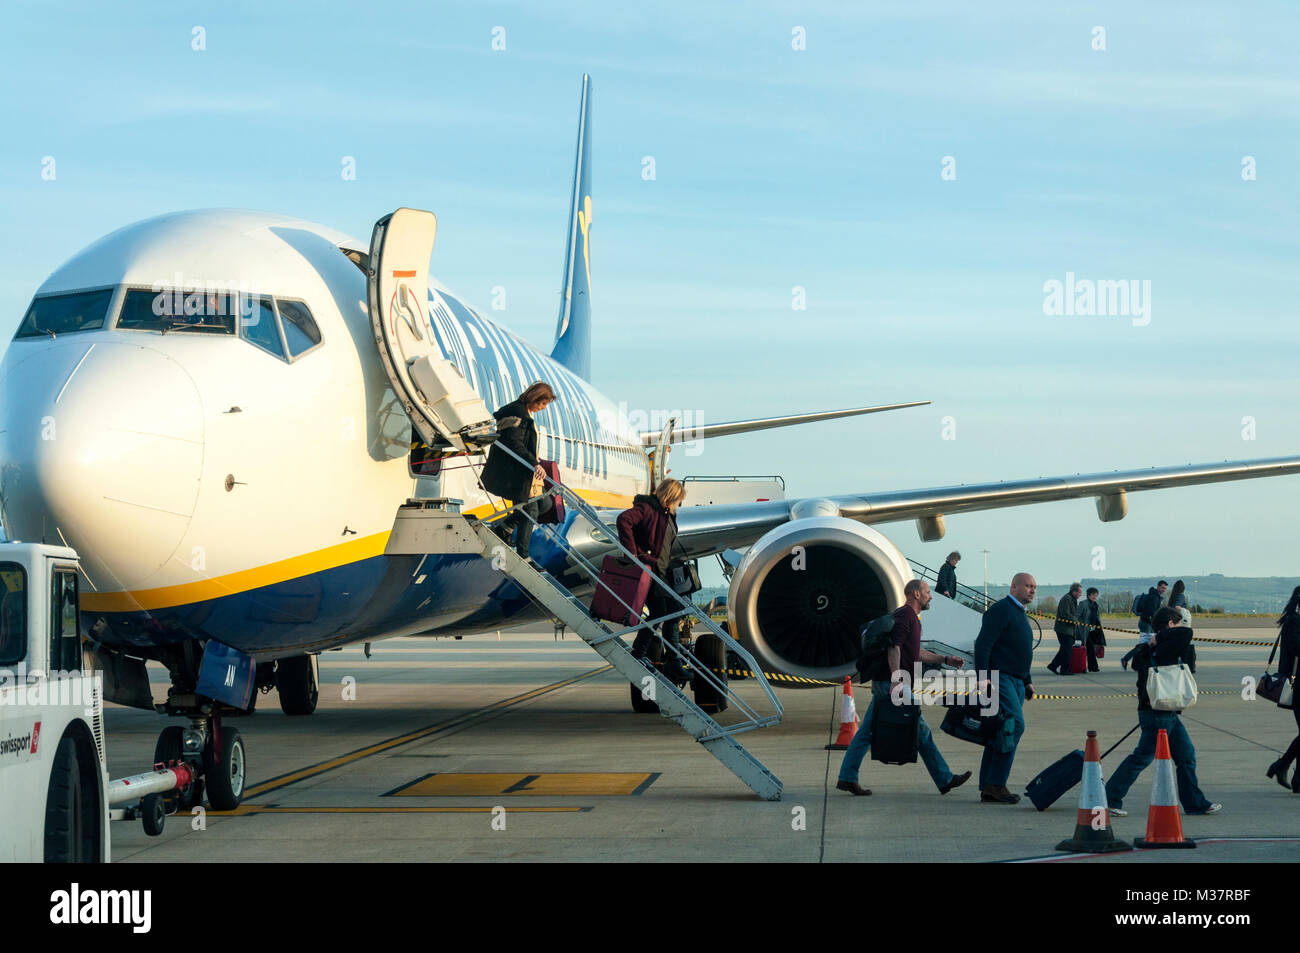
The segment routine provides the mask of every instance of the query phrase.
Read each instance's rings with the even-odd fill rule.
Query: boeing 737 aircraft
[[[456,499],[465,514],[488,515],[498,503],[477,484],[483,446],[468,436],[533,381],[548,381],[558,399],[537,417],[540,456],[558,461],[564,483],[597,508],[622,509],[651,487],[669,444],[907,406],[874,407],[639,433],[590,382],[592,230],[590,83],[584,76],[560,310],[554,346],[545,354],[475,309],[426,272],[436,224],[427,212],[382,219],[370,246],[314,223],[266,212],[211,210],[172,213],[121,228],[76,254],[41,283],[3,359],[0,423],[0,515],[9,538],[71,545],[82,558],[81,626],[105,678],[108,699],[153,708],[142,658],[164,663],[174,682],[163,712],[194,717],[203,703],[195,687],[202,653],[218,643],[249,657],[278,686],[286,712],[309,713],[316,704],[314,654],[342,645],[417,634],[474,633],[541,617],[528,598],[479,554],[385,554],[397,510],[409,498]],[[1103,522],[1124,517],[1129,492],[1300,473],[1300,456],[989,484],[687,507],[679,514],[681,556],[693,558],[746,549],[733,573],[728,606],[732,631],[766,670],[834,681],[854,670],[860,624],[898,607],[911,572],[898,547],[871,525],[913,520],[925,541],[941,538],[946,514],[1092,496]],[[454,387],[458,377],[473,399],[452,414],[421,399],[431,381]],[[411,468],[412,440],[444,457],[421,476]],[[389,243],[406,246],[403,268],[387,263]],[[535,533],[532,554],[544,566],[553,556]],[[807,567],[797,573],[786,556],[802,546]]]

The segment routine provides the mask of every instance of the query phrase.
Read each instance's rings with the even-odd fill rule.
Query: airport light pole
[[[988,603],[988,560],[989,550],[985,549],[983,550],[984,566],[984,595],[986,607]]]

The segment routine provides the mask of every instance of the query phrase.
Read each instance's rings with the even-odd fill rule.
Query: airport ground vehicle
[[[40,544],[0,543],[0,806],[0,860],[97,862],[109,860],[108,789],[103,740],[101,681],[84,663],[78,625],[78,559],[73,549]]]
[[[209,707],[187,728],[172,725],[160,735],[153,770],[110,782],[106,771],[102,676],[94,668],[94,655],[84,649],[79,627],[78,555],[70,548],[43,544],[0,542],[0,861],[107,862],[110,858],[109,820],[142,818],[147,834],[160,834],[166,814],[200,803],[206,781],[210,804],[220,809],[237,807],[243,791],[244,763],[242,742],[236,730],[220,728],[219,714]]]

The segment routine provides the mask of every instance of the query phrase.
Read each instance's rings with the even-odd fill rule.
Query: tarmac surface
[[[1300,858],[1300,800],[1263,774],[1296,733],[1292,715],[1267,702],[1242,699],[1242,678],[1261,675],[1269,648],[1197,641],[1199,698],[1183,719],[1197,750],[1200,787],[1224,809],[1214,816],[1182,817],[1184,834],[1201,842],[1195,850],[1059,855],[1053,847],[1073,834],[1079,787],[1041,814],[1025,799],[1013,806],[980,803],[977,782],[980,749],[938,732],[943,708],[929,708],[926,717],[952,770],[976,773],[966,786],[940,797],[921,764],[893,767],[866,760],[860,782],[875,794],[856,798],[834,789],[842,752],[824,750],[839,729],[840,689],[778,689],[786,714],[781,724],[740,736],[743,743],[785,782],[783,800],[764,803],[670,721],[630,710],[628,685],[575,635],[556,641],[549,627],[533,626],[461,640],[421,638],[377,642],[368,661],[358,645],[321,656],[321,703],[312,717],[285,717],[274,693],[261,696],[256,714],[226,721],[244,736],[250,771],[245,803],[235,815],[171,816],[161,837],[146,837],[139,823],[113,823],[113,859],[118,862],[381,861],[699,861],[877,862],[1041,860],[1070,863],[1188,863],[1290,861]],[[1047,624],[1035,657],[1034,688],[1047,697],[1026,704],[1027,729],[1008,786],[1018,793],[1037,772],[1084,742],[1085,730],[1096,729],[1104,750],[1136,723],[1135,679],[1117,661],[1133,637],[1113,632],[1101,673],[1060,678],[1044,671],[1057,646]],[[148,712],[110,706],[106,714],[109,773],[114,778],[146,770],[165,719]],[[1197,621],[1198,637],[1271,643],[1276,628],[1249,620]],[[1154,766],[1141,775],[1124,802],[1131,814],[1112,823],[1118,837],[1142,837]],[[1138,740],[1136,733],[1102,763],[1109,775]],[[166,673],[151,665],[157,698],[165,692]],[[859,716],[866,712],[869,689],[854,686]],[[752,681],[741,681],[739,690],[756,705],[760,695]]]

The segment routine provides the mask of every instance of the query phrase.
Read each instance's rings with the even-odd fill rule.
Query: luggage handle
[[[1122,738],[1101,754],[1099,760],[1104,758],[1112,752],[1140,727],[1140,723],[1129,730]]]

